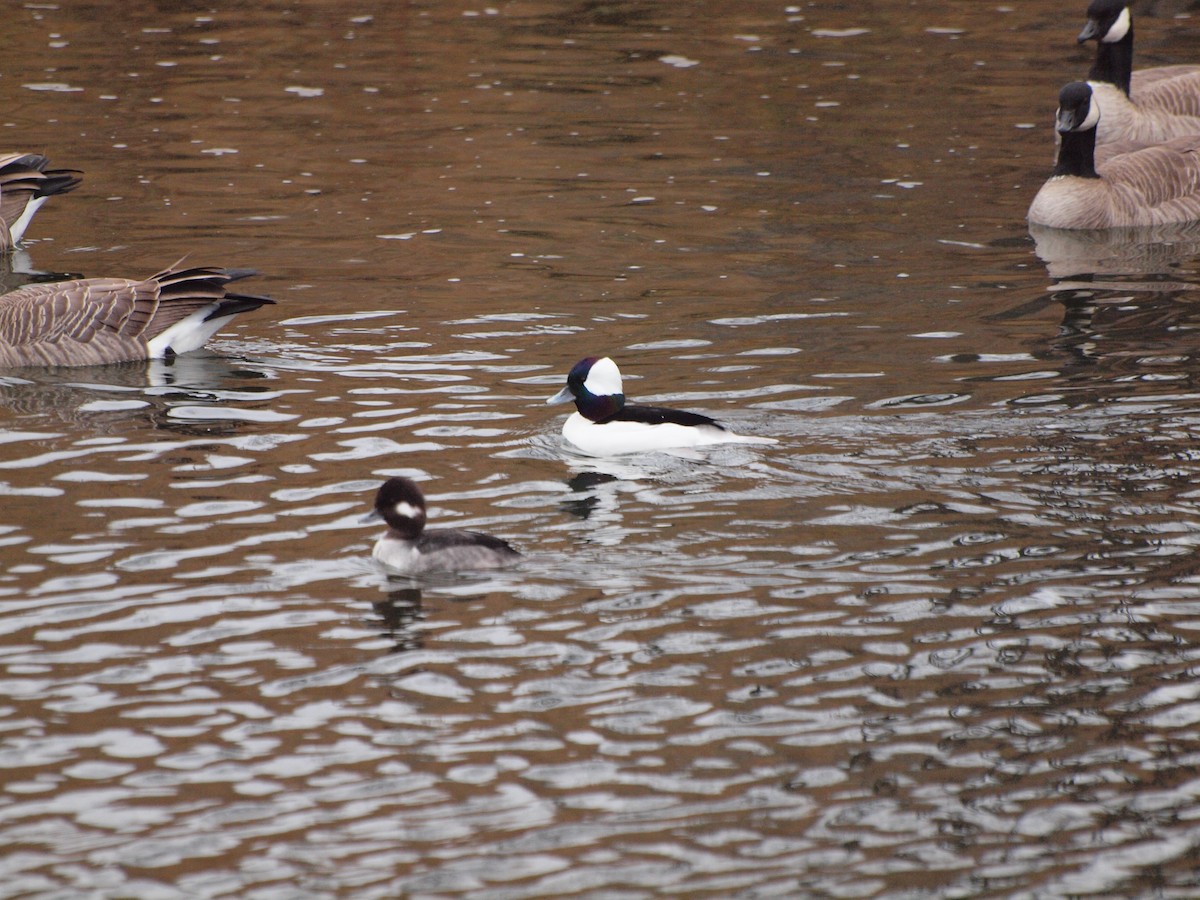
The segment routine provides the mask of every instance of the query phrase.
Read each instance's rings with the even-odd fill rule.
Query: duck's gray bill
[[[545,401],[547,405],[552,405],[572,401],[574,398],[568,386],[564,386],[559,392]]]

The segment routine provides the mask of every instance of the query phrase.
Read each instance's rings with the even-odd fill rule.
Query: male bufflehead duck
[[[485,534],[454,529],[439,529],[425,530],[426,510],[423,494],[411,479],[393,476],[378,489],[370,518],[383,518],[389,529],[375,543],[372,556],[379,562],[393,571],[406,574],[501,568],[516,561],[521,555],[505,541]]]
[[[710,417],[686,411],[659,407],[626,405],[619,369],[611,358],[588,357],[578,362],[569,373],[566,386],[545,402],[555,404],[573,400],[577,410],[565,421],[562,432],[565,439],[584,453],[595,456],[602,456],[735,442],[748,443],[776,443],[774,438],[736,435]]]

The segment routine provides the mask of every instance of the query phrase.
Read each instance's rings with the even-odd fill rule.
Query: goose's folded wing
[[[1131,99],[1143,110],[1151,114],[1178,115],[1200,117],[1200,67],[1191,65],[1161,67],[1134,72],[1131,89]]]
[[[152,283],[110,278],[30,285],[0,297],[0,340],[12,346],[69,341],[86,344],[96,339],[97,335],[136,337],[153,316],[153,307],[157,305],[157,294]]]
[[[1166,206],[1187,211],[1192,210],[1190,215],[1174,216],[1172,220],[1200,219],[1200,135],[1177,139],[1155,146],[1114,157],[1098,169],[1100,174],[1131,202],[1143,208],[1152,209]]]
[[[145,301],[135,304],[126,330],[136,329],[136,334],[148,340],[166,331],[172,326],[198,311],[210,306],[214,309],[228,297],[225,285],[230,281],[256,274],[255,270],[228,270],[211,267],[193,267],[165,270],[142,282],[138,288],[147,288]],[[257,308],[262,302],[245,308]]]

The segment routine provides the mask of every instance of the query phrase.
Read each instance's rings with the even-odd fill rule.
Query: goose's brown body
[[[1176,139],[1157,146],[1140,148],[1111,156],[1096,166],[1098,178],[1063,175],[1054,176],[1042,186],[1031,205],[1028,218],[1031,223],[1057,228],[1080,229],[1099,229],[1179,224],[1200,220],[1200,135]]]
[[[229,282],[254,273],[247,270],[191,267],[170,269],[143,280],[100,278],[30,285],[0,297],[0,368],[35,366],[74,366],[103,364],[165,356],[197,349],[234,315],[275,302],[268,298],[233,293],[226,289]]]

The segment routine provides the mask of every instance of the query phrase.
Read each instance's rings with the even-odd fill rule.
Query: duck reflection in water
[[[570,493],[558,502],[559,511],[587,526],[580,529],[581,539],[588,544],[613,547],[621,545],[641,530],[624,524],[622,502],[626,493],[645,498],[646,492],[654,493],[658,485],[674,483],[695,484],[698,476],[692,459],[671,453],[651,453],[635,458],[600,458],[582,456],[568,460],[573,473],[564,481]]]
[[[403,587],[396,584],[403,579],[392,578],[389,584],[385,599],[373,600],[372,607],[379,620],[375,624],[394,645],[387,653],[397,653],[422,649],[426,646],[428,628],[424,625],[431,616],[436,620],[458,609],[466,616],[474,604],[494,600],[497,606],[492,608],[508,608],[513,603],[513,594],[497,588],[494,583],[479,585],[457,585],[453,594],[436,587],[431,589],[433,596],[430,608],[425,605],[424,588],[406,582]]]
[[[588,520],[598,509],[602,503],[598,489],[604,485],[610,485],[618,481],[615,475],[598,472],[582,472],[574,475],[566,482],[574,496],[558,504],[562,510],[572,516],[581,520]]]
[[[422,607],[422,593],[419,588],[407,587],[389,591],[386,599],[373,602],[372,606],[379,617],[384,632],[395,644],[390,652],[402,652],[421,649],[424,645],[424,636],[421,624],[427,616]]]

